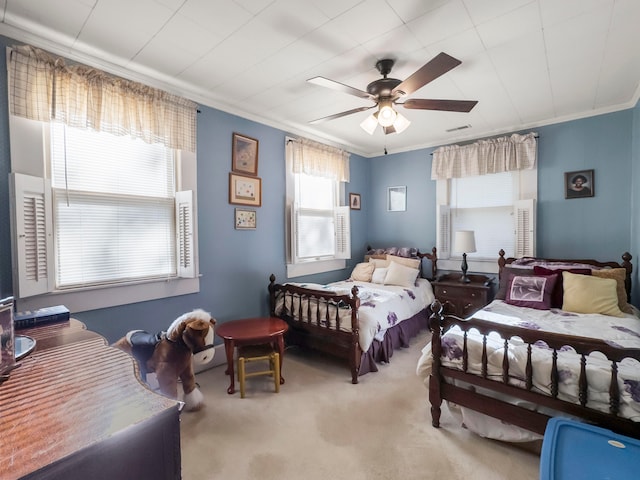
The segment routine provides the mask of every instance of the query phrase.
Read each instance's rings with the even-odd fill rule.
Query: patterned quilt
[[[287,284],[310,289],[328,291],[339,294],[349,294],[355,284],[359,290],[358,295],[361,301],[359,311],[359,342],[363,351],[367,351],[375,338],[381,341],[386,330],[418,313],[432,303],[434,297],[430,282],[421,278],[416,281],[416,287],[405,287],[364,282],[342,281],[323,285],[312,283],[294,283],[290,282]],[[340,330],[351,331],[350,309],[342,309],[340,317],[341,321]],[[287,309],[297,311],[297,301],[287,298]],[[283,306],[283,298],[278,298],[276,304],[276,314],[280,314]],[[293,305],[288,304],[293,301]],[[330,323],[334,323],[332,318]]]
[[[514,306],[499,300],[495,300],[473,317],[525,328],[578,336],[601,339],[613,345],[630,348],[640,348],[640,317],[628,313],[621,318],[597,314],[580,314],[567,312],[559,309],[539,310]],[[587,375],[589,383],[587,407],[607,412],[609,408],[609,385],[611,377],[611,362],[597,351],[587,357]],[[618,364],[618,378],[621,396],[620,415],[640,422],[640,362],[631,358],[627,358]],[[578,403],[578,382],[580,371],[580,358],[570,347],[564,347],[558,354],[558,367],[560,375],[559,398]],[[534,390],[550,395],[551,356],[547,345],[539,342],[532,350]],[[443,353],[442,364],[449,367],[461,368],[463,333],[458,327],[452,327],[442,338]],[[527,357],[527,347],[520,339],[512,338],[508,350],[511,380],[513,384],[523,384]],[[504,340],[493,331],[487,338],[488,372],[490,377],[500,381],[504,351]],[[468,333],[469,372],[479,374],[481,370],[482,336],[472,329]],[[432,363],[431,346],[430,342],[423,349],[417,368],[417,374],[422,377],[427,385]]]

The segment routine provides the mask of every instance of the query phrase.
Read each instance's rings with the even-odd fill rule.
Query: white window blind
[[[56,287],[60,289],[88,285],[97,285],[167,276],[177,276],[176,245],[175,177],[173,152],[162,145],[146,143],[140,140],[66,127],[57,123],[51,125],[52,179],[56,260]]]
[[[335,239],[334,206],[336,202],[335,180],[300,173],[295,175],[294,231],[295,251],[296,260],[314,259],[333,256],[336,250]]]

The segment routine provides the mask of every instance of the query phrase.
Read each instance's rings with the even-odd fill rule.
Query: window
[[[292,139],[287,139],[287,198],[288,238],[287,251],[288,263],[287,268],[289,277],[293,277],[345,268],[345,259],[350,258],[350,214],[348,206],[339,206],[344,197],[344,184],[329,173],[311,169],[310,173],[294,172],[294,159],[296,148]],[[307,156],[313,157],[314,151],[313,146],[305,150]]]
[[[507,256],[526,256],[535,254],[535,202],[537,186],[537,169],[474,176],[437,181],[438,212],[437,227],[437,243],[439,267],[458,271],[461,259],[461,253],[453,251],[454,232],[461,230],[473,230],[475,234],[476,252],[467,254],[470,271],[492,273],[497,271],[497,259],[499,250],[503,249]]]
[[[17,268],[16,291],[24,309],[63,303],[73,311],[79,311],[168,296],[197,291],[192,191],[177,191],[178,172],[184,172],[186,178],[195,177],[188,172],[195,169],[195,156],[168,148],[161,144],[149,144],[137,139],[69,127],[59,123],[41,123],[12,116],[12,146],[18,152],[39,133],[40,144],[46,155],[40,157],[42,172],[50,172],[49,179],[13,172],[14,228],[18,235],[14,242]],[[92,291],[79,300],[78,292]],[[21,162],[22,171],[31,169]],[[188,282],[177,287],[181,278]]]
[[[19,310],[29,310],[62,303],[75,312],[198,292],[196,222],[193,200],[196,192],[196,104],[187,99],[78,64],[66,65],[65,60],[27,44],[7,49],[7,74],[11,153],[12,249],[14,269],[14,290]]]

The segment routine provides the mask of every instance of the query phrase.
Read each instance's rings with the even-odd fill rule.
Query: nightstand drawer
[[[451,314],[462,317],[468,317],[485,306],[491,301],[492,289],[489,285],[491,283],[488,277],[474,275],[469,283],[462,283],[454,276],[449,276],[433,283],[433,289],[435,297],[443,304],[445,313]]]

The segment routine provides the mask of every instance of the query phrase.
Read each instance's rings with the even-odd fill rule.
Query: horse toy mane
[[[132,330],[112,345],[134,356],[138,363],[142,377],[146,382],[146,374],[155,372],[160,390],[164,395],[178,399],[178,378],[181,382],[184,396],[185,408],[188,412],[198,410],[204,405],[204,398],[195,381],[193,365],[203,365],[212,361],[215,351],[213,347],[215,319],[207,312],[201,309],[195,309],[176,318],[166,331],[153,334],[140,330]]]

